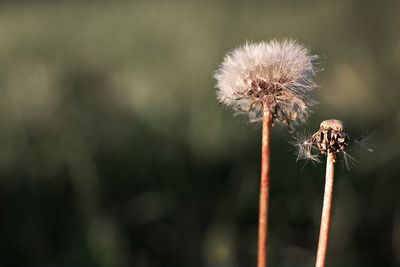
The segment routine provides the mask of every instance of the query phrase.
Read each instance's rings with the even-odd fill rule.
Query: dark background
[[[324,70],[316,77],[320,87],[316,97],[320,104],[315,107],[308,129],[315,132],[322,119],[333,118],[344,119],[352,138],[367,132],[374,133],[368,141],[375,151],[371,153],[356,145],[349,153],[358,161],[349,172],[338,163],[334,192],[334,205],[327,266],[400,266],[400,72],[400,1],[337,0],[333,1],[147,1],[140,2],[122,1],[0,1],[0,266],[255,266],[260,162],[260,125],[250,124],[245,117],[234,117],[231,111],[219,106],[216,101],[213,74],[227,51],[249,40],[258,41],[286,37],[296,38],[321,57]],[[284,127],[274,127],[272,135],[272,166],[269,250],[269,266],[314,266],[323,191],[325,163],[315,166],[295,161],[294,149],[287,143],[291,138]]]

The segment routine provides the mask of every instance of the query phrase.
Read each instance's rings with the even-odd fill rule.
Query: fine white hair
[[[229,106],[239,113],[246,112],[252,120],[260,119],[263,111],[269,111],[274,119],[284,123],[290,127],[294,124],[302,123],[307,120],[311,105],[315,103],[311,98],[310,94],[316,86],[313,79],[316,72],[315,61],[319,58],[315,55],[310,55],[308,49],[293,40],[272,40],[268,42],[253,43],[249,42],[227,53],[220,67],[215,73],[218,102]]]

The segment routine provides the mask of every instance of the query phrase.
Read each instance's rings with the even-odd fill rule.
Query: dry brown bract
[[[343,152],[347,146],[349,142],[349,137],[344,128],[344,123],[339,120],[332,119],[330,120],[326,120],[321,123],[319,131],[315,133],[312,137],[320,150],[322,154],[326,154],[329,151],[335,154],[339,152]]]

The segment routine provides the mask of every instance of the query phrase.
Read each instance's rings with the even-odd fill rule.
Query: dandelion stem
[[[330,151],[328,151],[327,158],[326,175],[323,205],[321,221],[320,232],[317,253],[316,263],[316,267],[325,267],[325,262],[328,240],[329,229],[331,212],[332,196],[334,176],[334,171],[335,155]]]
[[[259,217],[258,240],[258,267],[266,267],[267,245],[268,219],[268,213],[269,191],[270,167],[270,137],[271,119],[271,115],[269,111],[263,111],[262,136],[262,147],[261,170],[260,195],[259,208]]]

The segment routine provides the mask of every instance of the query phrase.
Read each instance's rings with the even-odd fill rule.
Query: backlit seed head
[[[268,42],[248,43],[228,53],[214,76],[217,81],[217,97],[220,103],[224,104],[241,113],[247,113],[252,121],[261,119],[263,111],[269,111],[273,119],[283,123],[290,128],[307,120],[310,112],[310,108],[315,102],[311,97],[311,93],[317,87],[313,80],[317,70],[315,64],[318,57],[314,55],[310,55],[308,50],[303,46],[292,40],[285,40],[281,41],[273,40]]]

